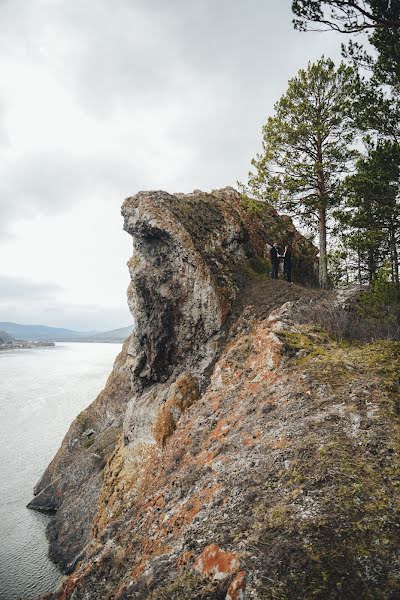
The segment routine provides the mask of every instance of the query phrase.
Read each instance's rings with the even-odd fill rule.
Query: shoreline
[[[30,341],[17,340],[4,344],[0,344],[0,351],[4,350],[27,349],[37,348],[44,347],[55,347],[55,343],[51,341],[40,341],[36,342]]]

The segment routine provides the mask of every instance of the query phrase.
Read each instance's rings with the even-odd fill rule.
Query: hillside
[[[2,330],[0,330],[0,345],[3,344],[10,343],[14,341],[14,338],[6,332]]]
[[[70,341],[75,340],[83,336],[88,336],[91,332],[82,332],[61,328],[50,327],[42,325],[20,324],[9,322],[0,322],[0,329],[6,332],[14,338],[22,340],[42,340],[65,341]]]
[[[132,331],[133,326],[126,327],[104,332],[78,331],[62,328],[51,327],[42,325],[26,325],[9,322],[0,322],[0,329],[6,333],[19,340],[29,340],[44,341],[48,340],[62,342],[74,341],[91,342],[123,342]]]
[[[102,343],[111,342],[124,342],[127,338],[131,334],[133,330],[133,326],[127,326],[129,327],[120,328],[104,332],[100,332],[89,336],[82,337],[81,341],[86,342],[104,342]]]
[[[52,600],[196,600],[241,599],[278,600],[391,599],[399,598],[398,527],[399,434],[398,379],[399,344],[390,341],[365,343],[338,338],[335,324],[351,322],[353,312],[351,296],[307,288],[315,276],[315,247],[297,233],[292,223],[264,205],[248,201],[229,188],[208,194],[170,195],[163,192],[141,192],[123,203],[124,228],[133,236],[134,251],[129,267],[132,281],[127,300],[138,324],[120,353],[104,390],[73,422],[59,450],[36,487],[30,508],[57,511],[48,529],[51,556],[69,575],[58,592],[46,596]],[[294,284],[270,280],[263,271],[265,242],[291,240],[295,257]]]

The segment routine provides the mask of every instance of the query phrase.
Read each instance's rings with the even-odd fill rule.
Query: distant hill
[[[109,331],[97,333],[93,335],[84,338],[80,341],[95,342],[123,342],[131,334],[133,330],[133,326],[126,327]]]
[[[120,342],[125,340],[128,335],[132,332],[133,326],[127,327],[105,332],[89,331],[84,332],[61,328],[50,327],[42,325],[25,325],[9,322],[0,322],[0,331],[1,331],[19,340],[46,341],[44,340],[59,341],[74,341],[97,342]]]
[[[15,340],[14,339],[14,338],[6,332],[1,330],[0,331],[0,345],[3,344],[9,343]]]
[[[0,322],[0,329],[17,339],[22,340],[42,340],[65,341],[69,341],[76,340],[82,337],[88,336],[92,334],[92,332],[82,332],[61,328],[57,328],[40,325],[25,325],[9,322]]]

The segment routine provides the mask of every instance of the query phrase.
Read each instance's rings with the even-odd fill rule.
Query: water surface
[[[20,596],[26,600],[55,589],[61,577],[60,572],[47,557],[48,546],[45,536],[45,529],[49,516],[26,509],[26,504],[31,500],[33,488],[57,450],[73,418],[94,399],[103,386],[111,370],[114,359],[121,348],[121,344],[58,343],[55,347],[8,351],[0,351],[0,479],[1,485],[0,508],[0,600],[14,600]]]

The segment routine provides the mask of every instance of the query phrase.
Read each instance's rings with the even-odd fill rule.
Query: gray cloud
[[[304,35],[292,30],[290,0],[113,0],[51,0],[0,0],[0,67],[3,75],[0,96],[0,240],[6,249],[15,248],[24,227],[32,233],[26,221],[40,216],[41,232],[47,229],[43,217],[74,211],[60,235],[68,246],[73,219],[95,220],[96,198],[100,197],[106,223],[102,233],[101,274],[86,289],[82,307],[68,305],[45,288],[39,300],[40,291],[27,285],[18,289],[33,302],[18,302],[18,312],[3,298],[2,310],[25,319],[77,327],[78,320],[84,329],[94,327],[84,320],[102,322],[96,300],[104,295],[102,280],[116,293],[103,302],[115,303],[121,294],[121,308],[109,306],[108,328],[126,324],[124,280],[115,272],[126,259],[117,218],[106,232],[113,210],[117,214],[122,200],[140,189],[166,189],[172,192],[221,187],[246,178],[251,159],[261,146],[261,126],[273,109],[273,104],[286,89],[288,79],[309,60],[324,54],[339,58],[341,38],[333,36]],[[37,261],[16,259],[20,275],[61,279],[68,270],[68,297],[81,299],[83,281],[87,280],[83,264],[89,270],[93,262],[80,260],[83,253],[99,253],[98,227],[82,221],[73,259],[69,252],[50,254],[47,239],[30,239],[37,247]],[[7,256],[6,273],[13,273],[13,256]]]
[[[117,202],[123,198],[131,188],[131,182],[137,180],[142,172],[139,165],[132,164],[128,159],[110,156],[81,159],[71,156],[46,152],[26,155],[10,163],[4,168],[0,181],[0,237],[7,235],[9,226],[14,220],[29,219],[39,214],[50,215],[70,210],[74,205],[83,201],[89,192],[107,194],[114,198]]]
[[[22,278],[0,275],[0,321],[8,321],[26,324],[45,324],[51,326],[58,326],[62,325],[68,328],[86,331],[94,329],[101,330],[106,330],[126,326],[133,322],[127,306],[107,307],[94,304],[73,304],[65,303],[62,299],[62,287],[52,283],[41,283]]]
[[[308,59],[330,49],[338,56],[340,40],[329,36],[320,37],[301,34],[292,30],[290,1],[252,0],[244,4],[242,0],[203,0],[199,2],[183,0],[117,0],[111,4],[108,0],[95,0],[30,4],[29,11],[22,0],[10,0],[4,4],[9,9],[5,12],[9,43],[21,43],[30,61],[46,63],[50,57],[53,77],[62,83],[84,110],[100,119],[106,119],[121,107],[129,111],[131,120],[140,119],[142,110],[175,111],[176,117],[169,131],[171,141],[179,141],[193,156],[194,167],[189,174],[182,173],[178,178],[188,187],[205,186],[208,172],[211,187],[225,179],[231,183],[244,174],[261,138],[260,128],[275,101],[284,90],[287,80]],[[147,155],[150,164],[154,157]]]
[[[5,146],[9,144],[9,136],[6,128],[5,121],[6,120],[5,109],[4,101],[0,98],[0,150]]]
[[[23,278],[0,275],[0,303],[11,302],[22,300],[26,302],[26,298],[28,297],[35,300],[41,300],[50,298],[61,291],[63,289],[55,283],[44,283],[36,282]]]
[[[63,13],[63,26],[74,41],[64,56],[66,67],[65,75],[80,102],[90,111],[106,114],[120,105],[132,110],[132,117],[143,108],[174,110],[176,117],[169,130],[170,139],[186,148],[192,160],[177,176],[177,184],[186,189],[232,184],[247,174],[250,161],[260,146],[262,124],[286,86],[287,80],[311,57],[318,57],[324,50],[339,55],[339,39],[331,37],[308,36],[292,31],[290,3],[273,0],[251,0],[244,5],[243,0],[203,0],[199,2],[154,0],[149,2],[142,0],[119,0],[111,14],[107,0],[100,0],[95,3],[66,4]]]
[[[127,308],[123,306],[111,307],[105,307],[101,305],[74,305],[53,301],[39,303],[34,301],[29,304],[25,301],[14,304],[7,304],[0,301],[0,322],[16,322],[22,324],[44,325],[58,327],[63,327],[80,331],[89,331],[93,330],[104,331],[115,329],[133,324],[133,320]]]
[[[68,328],[84,331],[97,330],[105,331],[127,326],[133,324],[133,319],[127,307],[128,306],[105,307],[101,305],[69,305],[60,303],[48,306],[42,314],[46,324],[56,324],[62,322]]]

